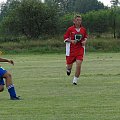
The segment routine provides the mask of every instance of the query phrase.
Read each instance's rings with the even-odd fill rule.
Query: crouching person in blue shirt
[[[10,73],[6,70],[4,69],[0,66],[0,91],[1,93],[4,89],[4,85],[5,85],[6,82],[6,86],[8,90],[9,96],[10,94],[10,99],[13,100],[20,100],[19,96],[16,96],[16,93],[15,88],[12,81],[12,77]],[[0,58],[0,62],[7,62],[13,65],[14,65],[14,64],[13,60],[3,59],[5,58]],[[5,82],[4,84],[4,79],[5,81]]]

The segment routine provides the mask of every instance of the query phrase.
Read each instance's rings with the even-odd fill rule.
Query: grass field
[[[9,95],[8,97],[7,89],[2,93],[0,93],[0,120],[120,120],[120,53],[87,53],[84,60],[82,67],[82,71],[80,79],[77,86],[74,86],[71,84],[74,73],[75,67],[73,67],[72,73],[70,77],[66,76],[65,67],[65,56],[62,54],[53,54],[31,55],[7,55],[1,56],[7,58],[12,58],[15,62],[15,66],[8,65],[7,63],[1,63],[4,68],[10,71],[13,75],[14,83],[16,87],[17,93],[24,99],[20,101],[13,101],[9,100]]]

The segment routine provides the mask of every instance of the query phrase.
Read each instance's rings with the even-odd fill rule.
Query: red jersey
[[[70,27],[69,27],[64,35],[64,41],[68,40],[66,39],[75,40],[75,35],[79,34],[80,35],[83,37],[81,38],[80,42],[78,42],[75,44],[67,42],[66,43],[66,56],[78,56],[82,54],[83,54],[85,53],[80,53],[81,49],[84,49],[82,46],[82,43],[80,43],[86,39],[84,38],[88,38],[87,37],[86,29],[83,27],[79,27],[81,28],[77,30],[75,26],[74,25]],[[81,50],[83,51],[85,50]]]

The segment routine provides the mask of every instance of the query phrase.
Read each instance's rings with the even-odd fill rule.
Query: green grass
[[[6,63],[1,63],[3,67],[10,71],[13,75],[14,83],[16,87],[17,93],[19,95],[24,99],[20,101],[13,101],[9,100],[9,98],[6,88],[3,93],[0,93],[0,120],[120,120],[120,62],[120,53],[87,53],[84,60],[82,67],[82,71],[80,79],[77,86],[74,86],[71,84],[75,69],[75,65],[74,65],[72,73],[70,77],[66,76],[65,69],[65,55],[61,54],[23,55],[7,55],[1,56],[7,58],[12,58],[15,62],[15,66],[12,66]]]

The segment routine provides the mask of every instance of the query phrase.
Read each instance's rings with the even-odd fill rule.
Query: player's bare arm
[[[9,60],[4,58],[0,58],[0,62],[7,62],[13,65],[14,65],[14,64],[13,60]]]

